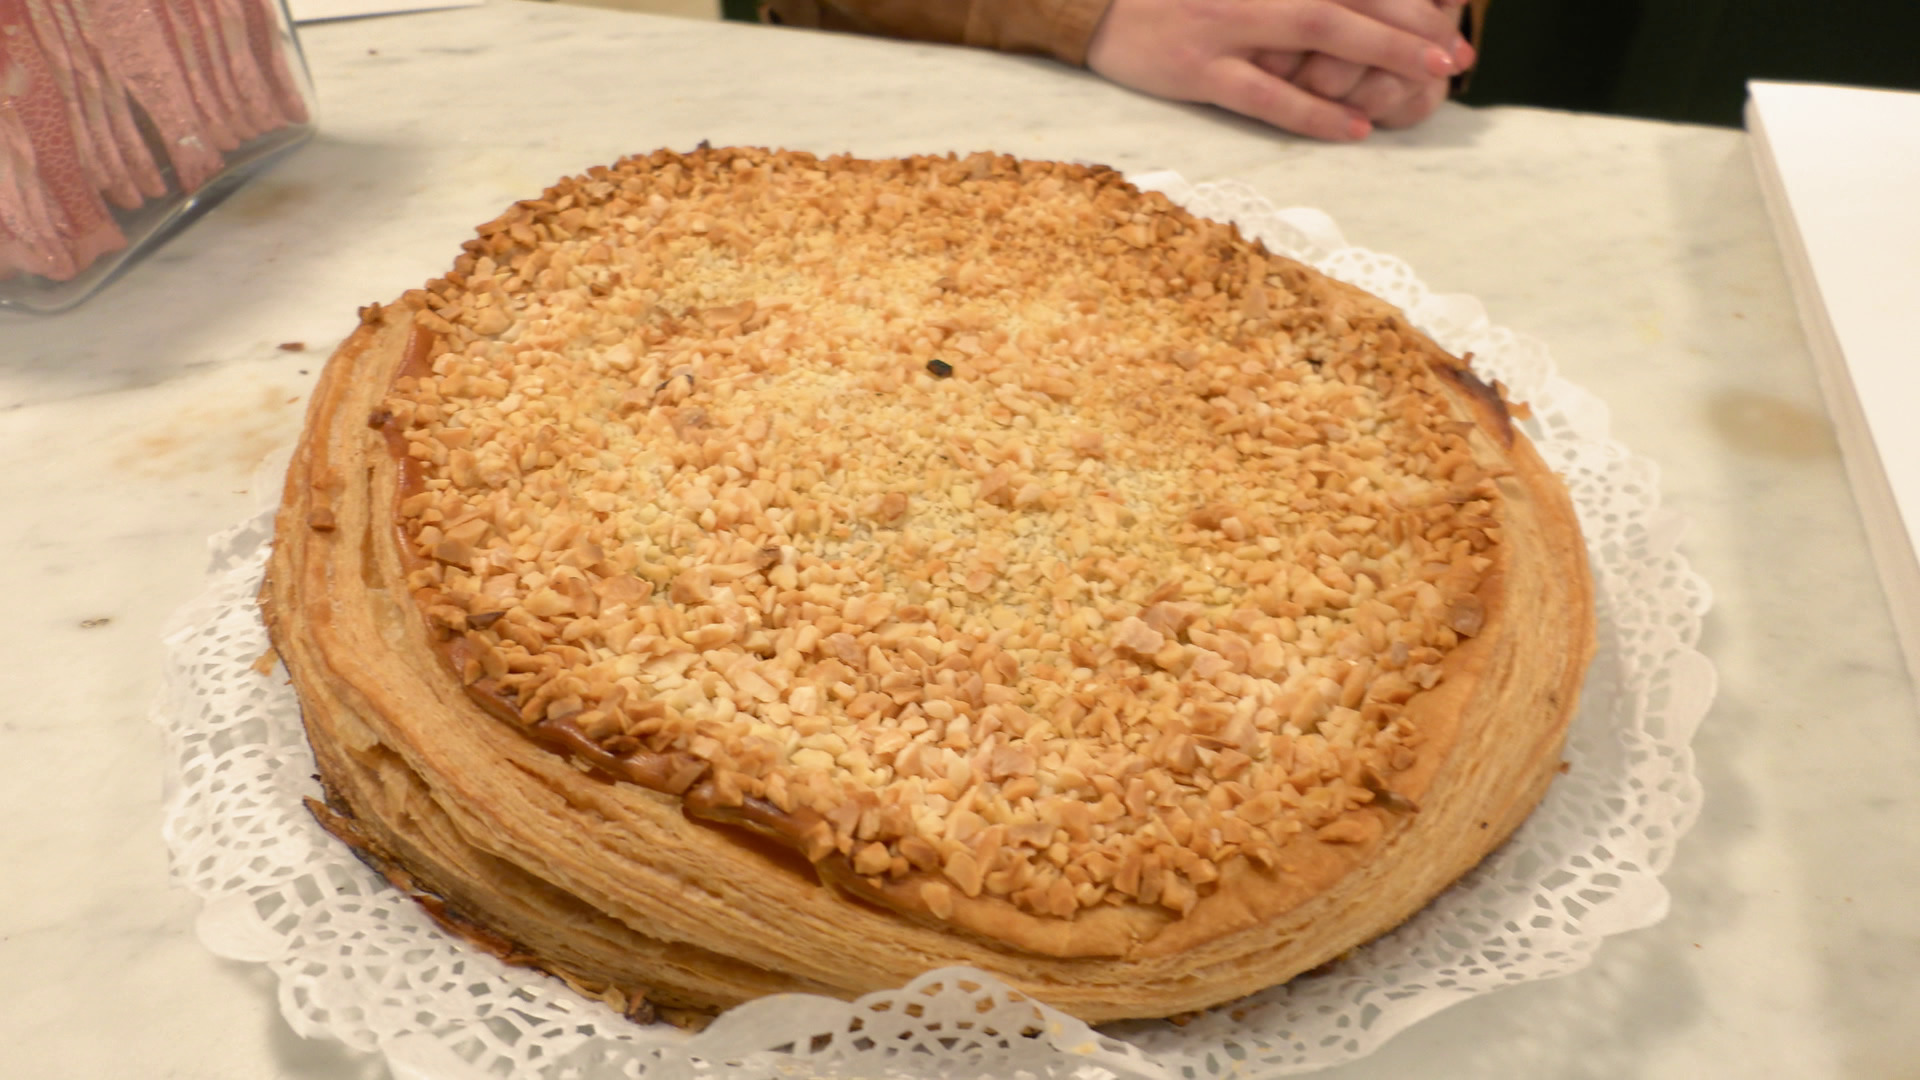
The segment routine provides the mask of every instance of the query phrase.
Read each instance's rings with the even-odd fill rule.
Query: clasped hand
[[[1335,141],[1361,140],[1376,127],[1400,129],[1426,119],[1446,96],[1450,79],[1474,63],[1474,50],[1458,31],[1463,0],[1113,0],[1089,43],[1088,67],[1114,82],[1165,98],[1216,105],[1295,133]]]

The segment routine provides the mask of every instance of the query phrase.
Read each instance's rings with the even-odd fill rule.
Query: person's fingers
[[[1291,132],[1330,141],[1356,141],[1371,132],[1371,122],[1357,110],[1317,96],[1267,72],[1247,59],[1223,57],[1208,69],[1209,102]]]
[[[1451,55],[1459,71],[1465,71],[1473,67],[1478,58],[1477,51],[1471,43],[1462,38]]]
[[[1114,82],[1166,98],[1214,104],[1302,135],[1342,141],[1366,137],[1376,122],[1411,123],[1435,109],[1457,64],[1443,50],[1415,34],[1341,5],[1347,2],[1376,5],[1370,9],[1400,19],[1387,5],[1415,0],[1112,0],[1087,46],[1087,67]],[[1447,11],[1454,0],[1416,0]],[[1370,78],[1370,68],[1382,68],[1382,77]]]
[[[1419,36],[1451,53],[1464,41],[1459,32],[1457,7],[1451,9],[1433,0],[1338,0],[1342,5],[1374,20]]]
[[[1449,23],[1460,36],[1458,43],[1454,46],[1453,57],[1462,71],[1473,67],[1478,58],[1476,49],[1466,35],[1471,25],[1465,16],[1470,0],[1437,0],[1438,6]]]
[[[1425,83],[1413,83],[1377,68],[1365,71],[1352,89],[1336,99],[1347,105],[1360,109],[1377,125],[1384,127],[1389,126],[1389,120],[1400,117],[1408,100],[1418,96],[1429,86],[1442,87],[1440,80],[1429,80]]]
[[[1413,126],[1423,121],[1437,110],[1447,96],[1447,87],[1437,82],[1416,87],[1412,93],[1405,96],[1398,104],[1377,115],[1370,110],[1369,115],[1378,127],[1390,129],[1400,129]]]
[[[1304,0],[1282,3],[1271,0],[1247,0],[1228,9],[1228,18],[1238,24],[1233,33],[1250,52],[1273,48],[1320,52],[1367,67],[1378,67],[1413,80],[1454,75],[1459,70],[1449,52],[1421,37],[1377,21],[1330,0]]]
[[[1371,70],[1358,64],[1320,53],[1309,54],[1288,80],[1311,93],[1333,101],[1343,101],[1365,110],[1366,105],[1349,99]]]
[[[1267,51],[1254,54],[1252,59],[1255,64],[1266,72],[1284,80],[1291,81],[1307,59],[1307,54],[1295,51]]]

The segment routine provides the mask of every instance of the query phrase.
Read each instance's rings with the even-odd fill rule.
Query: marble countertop
[[[303,35],[320,96],[322,134],[84,308],[55,318],[0,317],[0,579],[10,612],[0,634],[0,1038],[7,1076],[340,1080],[384,1075],[379,1062],[333,1043],[302,1041],[281,1019],[266,969],[216,959],[192,935],[198,900],[169,884],[160,832],[162,744],[146,716],[159,688],[162,619],[201,588],[206,538],[256,507],[255,466],[295,434],[313,375],[363,303],[390,298],[442,270],[472,227],[557,177],[632,151],[711,140],[876,155],[983,148],[1246,181],[1277,203],[1325,209],[1354,243],[1404,257],[1435,290],[1476,294],[1499,323],[1548,342],[1563,373],[1610,403],[1616,437],[1660,465],[1665,500],[1693,523],[1684,549],[1717,594],[1700,645],[1720,671],[1720,693],[1694,744],[1707,805],[1668,874],[1673,911],[1661,925],[1610,940],[1586,971],[1475,1000],[1426,1021],[1337,1077],[1894,1077],[1920,1067],[1920,723],[1740,132],[1525,110],[1447,108],[1418,130],[1348,146],[1311,145],[1214,112],[1145,99],[1043,60],[497,0],[484,8],[312,26]]]

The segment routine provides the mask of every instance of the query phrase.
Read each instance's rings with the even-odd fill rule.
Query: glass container
[[[51,313],[80,304],[268,164],[310,137],[315,127],[312,87],[284,0],[0,0],[0,307]]]

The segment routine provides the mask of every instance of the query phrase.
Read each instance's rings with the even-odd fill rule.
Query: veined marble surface
[[[375,1059],[290,1032],[265,969],[215,959],[191,933],[199,901],[169,885],[160,835],[162,745],[146,715],[159,687],[160,621],[201,587],[205,537],[254,509],[253,471],[265,453],[295,436],[312,376],[365,303],[388,299],[445,269],[472,227],[563,174],[661,145],[748,143],[877,155],[981,148],[1248,181],[1276,203],[1325,209],[1357,244],[1405,257],[1432,288],[1478,295],[1496,322],[1547,341],[1563,373],[1610,403],[1617,437],[1661,466],[1665,501],[1693,521],[1686,551],[1718,597],[1701,645],[1720,670],[1720,696],[1694,742],[1707,805],[1668,875],[1674,910],[1660,926],[1610,940],[1585,972],[1480,998],[1427,1020],[1371,1058],[1328,1074],[1343,1077],[1896,1077],[1920,1071],[1920,723],[1739,132],[1524,110],[1447,108],[1418,130],[1344,147],[1304,143],[1218,113],[1145,99],[1040,59],[497,0],[485,8],[313,26],[303,35],[320,96],[322,135],[88,305],[58,318],[0,317],[0,578],[8,610],[0,637],[0,1073],[8,1076],[338,1080],[384,1075]]]

